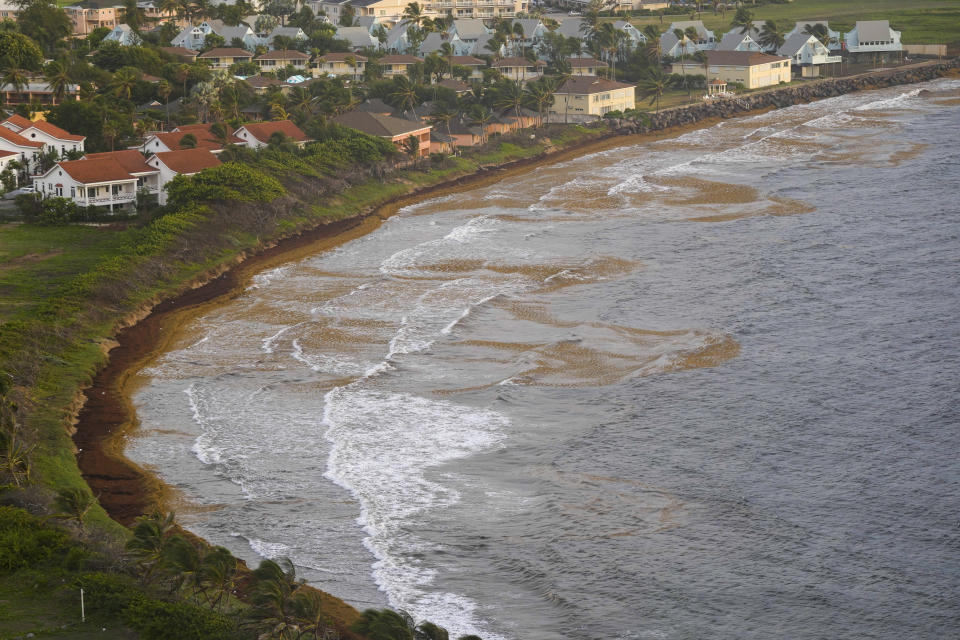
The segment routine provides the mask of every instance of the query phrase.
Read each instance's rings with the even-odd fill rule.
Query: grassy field
[[[755,20],[773,20],[783,28],[792,28],[795,22],[802,20],[828,20],[832,29],[844,32],[852,28],[857,20],[888,19],[894,29],[902,32],[902,41],[907,44],[947,44],[960,42],[960,0],[796,0],[788,4],[772,4],[753,7],[746,3],[747,8],[753,10]],[[728,32],[734,12],[728,9],[725,17],[706,8],[702,11],[701,18],[709,30]],[[633,23],[640,26],[648,24],[661,25],[659,17],[632,18]],[[689,14],[664,17],[662,27],[666,28],[672,20],[689,20]]]

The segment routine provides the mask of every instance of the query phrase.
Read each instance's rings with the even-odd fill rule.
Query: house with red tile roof
[[[156,133],[148,136],[139,149],[145,155],[190,148],[197,148],[206,149],[216,154],[221,152],[226,144],[241,144],[245,142],[237,137],[227,125],[227,136],[226,141],[216,136],[212,131],[213,123],[206,124],[182,125],[169,132]],[[184,138],[188,133],[196,139],[195,147],[191,147]]]
[[[52,149],[56,151],[58,157],[63,158],[71,151],[83,151],[85,138],[86,137],[72,134],[42,119],[33,121],[18,115],[13,115],[0,123],[4,127],[18,134],[28,140],[43,143],[45,151]]]
[[[39,161],[39,155],[42,153],[44,145],[42,142],[29,140],[16,133],[9,128],[4,126],[0,126],[0,151],[13,153],[17,154],[17,160],[23,164],[28,171],[33,170]]]
[[[91,154],[99,157],[70,161],[60,161],[49,170],[34,180],[34,185],[42,198],[55,197],[69,198],[80,206],[107,206],[112,211],[116,208],[136,203],[138,177],[130,173],[112,152],[105,154]]]
[[[308,139],[302,130],[289,120],[250,123],[243,125],[234,132],[235,136],[241,140],[240,144],[252,149],[257,149],[267,146],[273,134],[280,133],[289,139],[302,146]]]
[[[143,190],[152,196],[159,193],[158,175],[155,168],[147,164],[143,155],[137,149],[126,149],[118,151],[86,154],[82,159],[87,160],[95,160],[112,158],[118,162],[126,171],[137,179],[136,187],[138,191]]]
[[[178,175],[191,176],[204,169],[217,166],[222,164],[216,155],[205,149],[186,149],[157,153],[147,159],[146,163],[158,171],[158,181],[159,185],[158,200],[161,205],[166,204],[167,196],[165,186]]]

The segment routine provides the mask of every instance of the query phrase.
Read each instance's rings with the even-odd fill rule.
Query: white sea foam
[[[275,559],[288,556],[291,548],[285,544],[274,542],[270,542],[254,538],[246,538],[251,549],[258,555],[264,558],[275,560]]]
[[[285,276],[290,272],[292,265],[286,265],[279,267],[262,272],[256,275],[252,279],[252,283],[248,288],[248,290],[259,289],[268,285],[276,279]]]
[[[869,102],[854,108],[853,111],[858,111],[882,109],[886,108],[903,106],[911,98],[916,97],[922,90],[918,88],[898,95],[893,97]]]
[[[342,386],[326,394],[323,423],[327,426],[326,437],[332,445],[328,460],[326,477],[354,494],[361,506],[360,523],[367,535],[364,543],[377,559],[373,569],[374,580],[387,594],[391,605],[409,610],[416,618],[428,618],[446,627],[455,635],[466,633],[484,633],[476,612],[476,604],[469,599],[455,594],[439,593],[430,589],[437,572],[423,565],[414,551],[424,545],[408,527],[424,512],[433,512],[456,504],[460,499],[459,492],[429,475],[430,468],[493,448],[502,440],[510,421],[497,412],[418,397],[410,394],[372,391]]]
[[[282,335],[289,331],[302,325],[304,323],[297,323],[297,324],[284,327],[269,337],[262,340],[261,347],[262,351],[268,354],[272,354],[277,341]]]

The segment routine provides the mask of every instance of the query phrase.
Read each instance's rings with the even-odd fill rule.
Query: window
[[[71,186],[70,191],[70,197],[73,198],[76,196],[76,188],[73,186]]]

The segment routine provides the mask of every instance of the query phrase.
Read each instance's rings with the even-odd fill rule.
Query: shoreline
[[[431,198],[488,184],[506,176],[519,174],[574,157],[678,136],[687,132],[710,127],[731,117],[752,116],[779,107],[767,106],[726,115],[704,118],[642,133],[617,129],[560,150],[548,150],[536,156],[497,165],[486,166],[471,174],[461,175],[401,195],[347,218],[324,224],[280,240],[252,254],[242,254],[228,267],[209,274],[198,286],[159,303],[139,318],[132,318],[114,337],[106,362],[83,393],[87,399],[76,415],[74,441],[78,449],[77,462],[84,477],[108,514],[122,524],[129,525],[137,516],[168,504],[171,492],[154,473],[133,463],[123,455],[126,438],[139,425],[130,399],[138,372],[176,338],[180,327],[210,307],[241,294],[252,277],[263,270],[335,247],[372,231],[401,208]]]

